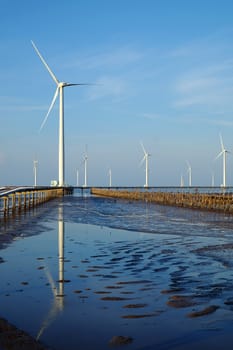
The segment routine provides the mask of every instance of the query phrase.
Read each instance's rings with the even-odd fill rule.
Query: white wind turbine
[[[150,156],[152,155],[147,152],[146,151],[142,142],[141,141],[141,145],[144,153],[144,156],[140,163],[140,166],[145,160],[145,167],[146,177],[146,181],[144,187],[148,187],[148,183],[149,167],[149,156]]]
[[[187,160],[186,162],[187,166],[187,170],[189,178],[189,185],[191,188],[192,184],[192,169],[190,164]]]
[[[56,84],[57,86],[55,93],[50,106],[46,115],[41,125],[40,130],[42,129],[45,124],[59,94],[59,150],[58,163],[59,175],[58,183],[62,188],[65,184],[64,173],[65,173],[64,160],[64,90],[63,92],[64,87],[83,85],[91,85],[89,84],[60,82],[56,77],[42,56],[33,41],[31,41],[32,44],[36,52],[52,78]]]
[[[87,167],[88,157],[87,152],[87,148],[86,146],[86,151],[84,157],[84,161],[83,159],[84,163],[84,183],[83,187],[87,187]]]
[[[229,151],[225,149],[221,133],[220,132],[220,137],[221,151],[217,156],[215,159],[215,160],[219,158],[221,156],[223,156],[223,181],[222,186],[225,187],[226,187],[226,154],[228,153],[232,153],[230,152]]]

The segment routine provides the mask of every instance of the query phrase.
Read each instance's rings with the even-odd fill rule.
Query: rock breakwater
[[[233,214],[233,193],[197,193],[165,192],[145,192],[137,191],[117,190],[105,189],[91,188],[91,194],[99,196],[109,197],[122,199],[133,200],[138,200],[152,202],[162,205],[168,205],[196,209],[214,211],[220,211]]]

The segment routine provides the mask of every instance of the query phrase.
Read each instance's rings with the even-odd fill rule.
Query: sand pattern
[[[64,349],[60,336],[63,332],[62,327],[69,324],[64,331],[70,339],[68,349],[77,349],[77,344],[86,349],[93,349],[93,344],[102,349],[107,349],[111,346],[122,346],[127,345],[127,349],[148,349],[185,348],[195,349],[206,340],[210,341],[210,330],[218,343],[218,336],[223,334],[233,341],[230,330],[233,307],[232,251],[233,247],[233,221],[218,214],[211,215],[206,213],[192,215],[181,208],[179,214],[176,208],[162,208],[152,205],[125,203],[118,201],[87,199],[83,202],[67,199],[63,206],[64,241],[64,257],[59,260],[57,249],[57,222],[54,223],[56,207],[46,215],[47,229],[44,237],[39,228],[40,234],[32,240],[24,239],[24,245],[19,242],[15,249],[3,250],[0,262],[2,276],[2,289],[0,297],[3,312],[17,320],[17,314],[8,312],[6,304],[16,306],[23,302],[25,310],[38,304],[36,311],[38,315],[32,328],[32,333],[36,334],[42,319],[45,318],[39,338],[45,343],[56,349]],[[95,337],[85,336],[87,327],[91,329]],[[20,258],[21,264],[14,263],[14,253]],[[51,309],[46,315],[45,305],[50,301]],[[46,238],[49,243],[45,248],[42,242]],[[58,277],[63,262],[63,276]],[[12,265],[16,270],[17,276],[12,272]],[[224,344],[226,349],[230,348],[230,343]],[[201,329],[203,339],[198,337]],[[24,232],[26,238],[28,227]],[[52,335],[57,333],[57,339]],[[11,269],[7,270],[8,263]],[[128,229],[124,231],[119,228]]]

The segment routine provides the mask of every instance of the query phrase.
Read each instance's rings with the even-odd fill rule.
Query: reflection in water
[[[59,263],[59,290],[57,294],[57,297],[60,297],[61,302],[62,300],[62,304],[63,306],[64,289],[64,228],[63,211],[63,207],[61,204],[58,208],[58,243]]]
[[[64,231],[63,208],[62,203],[58,208],[58,257],[59,261],[58,263],[59,287],[57,288],[53,278],[48,268],[46,268],[45,272],[53,294],[54,298],[52,305],[46,317],[43,322],[39,331],[36,338],[38,340],[44,332],[55,319],[57,317],[58,313],[63,311],[64,305],[64,235],[65,229]]]

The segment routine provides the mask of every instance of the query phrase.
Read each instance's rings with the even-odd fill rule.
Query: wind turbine
[[[223,158],[223,181],[222,186],[225,187],[226,187],[226,154],[228,153],[232,153],[230,152],[229,151],[225,149],[221,133],[220,132],[220,137],[221,151],[217,156],[215,159],[215,160],[219,158],[222,154]]]
[[[87,145],[86,147],[86,151],[84,157],[84,183],[83,187],[87,187],[87,164],[88,160],[87,149]]]
[[[141,141],[141,145],[144,153],[144,156],[140,163],[140,166],[145,160],[145,165],[146,177],[146,181],[144,187],[148,187],[148,183],[149,167],[149,156],[150,156],[152,155],[147,152],[146,151],[142,142]]]
[[[55,93],[47,113],[41,125],[40,130],[42,129],[45,124],[59,94],[59,101],[60,99],[59,106],[59,148],[58,165],[59,173],[58,186],[63,187],[65,183],[65,179],[64,178],[65,174],[64,159],[64,93],[63,89],[66,87],[73,86],[85,85],[89,85],[91,84],[76,83],[60,82],[56,77],[46,62],[36,46],[32,40],[31,42],[33,47],[52,78],[56,84],[57,86]]]
[[[192,184],[192,169],[190,163],[187,161],[186,161],[188,169],[187,170],[189,177],[189,185],[191,188]]]

